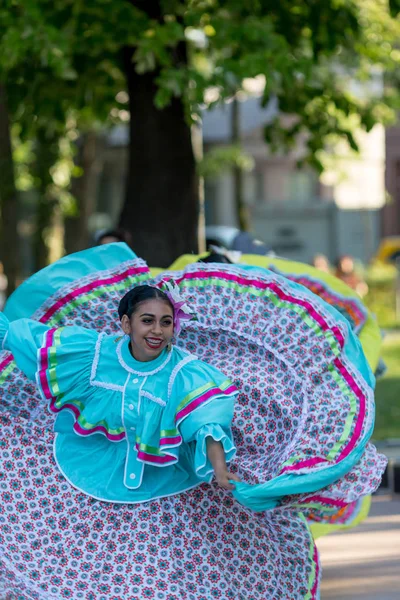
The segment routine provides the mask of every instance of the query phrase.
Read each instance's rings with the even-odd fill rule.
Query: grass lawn
[[[376,422],[373,437],[376,440],[381,440],[389,438],[396,438],[400,439],[400,332],[390,332],[384,340],[383,349],[383,358],[388,368],[387,372],[384,377],[377,381],[376,392]]]

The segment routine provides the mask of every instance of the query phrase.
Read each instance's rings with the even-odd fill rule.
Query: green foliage
[[[400,392],[400,333],[389,332],[383,344],[383,351],[382,355],[387,367],[387,372],[383,378],[378,380],[375,393],[376,403],[376,419],[373,437],[377,440],[382,440],[390,438],[400,438],[400,405],[398,400]]]
[[[211,179],[219,176],[219,175],[236,167],[243,171],[251,171],[254,166],[254,161],[253,157],[242,150],[239,146],[231,145],[232,146],[216,147],[207,152],[202,160],[198,164],[198,171],[200,175],[206,178]]]
[[[138,11],[127,2],[119,2],[119,10],[115,10],[111,2],[103,1],[90,4],[73,0],[0,0],[0,21],[2,25],[0,37],[0,78],[6,86],[10,118],[13,124],[14,159],[16,163],[17,187],[23,191],[36,190],[31,197],[37,199],[37,229],[48,226],[52,219],[52,212],[59,206],[67,216],[76,213],[76,203],[69,191],[71,177],[79,175],[74,167],[73,158],[75,142],[81,132],[118,121],[121,107],[115,96],[125,87],[125,79],[121,68],[122,58],[120,54],[121,43],[130,43],[135,29],[133,22],[140,29],[143,23],[137,17]],[[37,231],[37,244],[42,245],[43,232]],[[44,248],[36,254],[46,261]],[[36,267],[43,266],[41,261]]]
[[[113,122],[110,113],[116,104],[115,96],[124,86],[122,51],[124,47],[134,47],[133,60],[138,73],[156,71],[158,88],[155,98],[156,105],[162,110],[175,96],[185,98],[188,115],[198,112],[209,88],[218,90],[217,102],[229,98],[242,87],[243,79],[263,74],[266,82],[263,102],[276,95],[281,112],[298,116],[288,127],[279,119],[267,127],[265,137],[272,148],[290,148],[298,134],[307,135],[308,160],[319,169],[318,152],[332,135],[346,139],[352,148],[358,149],[349,116],[358,115],[359,125],[369,131],[377,121],[389,120],[393,115],[386,107],[398,103],[397,80],[399,21],[392,17],[398,13],[398,0],[267,0],[169,0],[147,3],[143,1],[107,0],[91,3],[80,0],[0,0],[0,20],[3,32],[0,39],[0,77],[7,81],[11,110],[20,124],[22,136],[31,135],[38,120],[52,121],[52,127],[62,128],[73,110],[78,116],[79,126],[88,126],[95,122]],[[388,86],[382,96],[369,91],[369,83],[385,71]],[[352,93],[354,80],[364,85]],[[180,50],[187,45],[188,62]]]
[[[400,324],[396,310],[396,295],[397,269],[391,265],[387,265],[380,263],[376,263],[368,268],[367,277],[369,292],[363,300],[371,311],[377,318],[380,327],[386,330],[383,343],[382,356],[388,370],[382,379],[378,379],[376,387],[376,422],[373,436],[377,440],[383,440],[389,438],[400,438],[400,406],[398,400],[400,389],[400,334],[398,330]]]
[[[363,300],[372,314],[376,316],[379,326],[385,329],[399,327],[398,316],[396,313],[396,291],[398,274],[396,268],[392,265],[376,262],[368,267],[366,274],[366,281],[368,285],[368,292],[366,296]]]
[[[34,186],[73,212],[73,202],[67,193],[67,186],[56,186],[53,174],[63,166],[66,183],[73,174],[72,153],[74,138],[88,129],[111,125],[127,115],[125,103],[118,99],[126,87],[127,61],[131,60],[138,74],[154,73],[156,85],[154,103],[161,111],[176,98],[184,100],[188,121],[197,119],[202,107],[225,101],[244,88],[244,80],[261,75],[266,79],[261,102],[265,105],[273,97],[277,98],[281,115],[265,128],[265,139],[272,150],[290,150],[300,135],[306,148],[303,160],[319,170],[323,169],[321,151],[334,140],[343,138],[354,151],[358,148],[354,130],[360,127],[368,131],[378,122],[389,123],[399,106],[400,19],[396,18],[400,5],[398,0],[209,0],[101,0],[94,2],[71,0],[0,0],[0,80],[6,85],[11,121],[16,124],[17,174],[20,187]],[[200,165],[201,172],[212,172],[240,162],[240,151],[234,156],[225,150]],[[35,148],[42,137],[54,140],[49,156],[55,161],[46,177],[36,158]],[[211,89],[214,100],[207,101]]]
[[[400,12],[400,4],[399,0],[389,0],[389,3],[390,13],[392,17],[396,17]]]
[[[133,60],[138,73],[156,71],[158,88],[154,101],[161,110],[175,97],[185,98],[188,116],[198,112],[210,87],[216,89],[218,102],[230,97],[242,88],[243,78],[265,75],[264,103],[273,95],[277,97],[281,112],[297,116],[296,120],[285,126],[279,117],[266,128],[265,136],[272,149],[290,148],[298,135],[306,136],[307,160],[317,168],[323,168],[317,154],[333,135],[344,138],[353,149],[357,149],[352,115],[357,115],[359,125],[369,131],[377,121],[387,121],[395,114],[386,108],[398,103],[397,80],[399,21],[392,17],[398,13],[398,0],[267,0],[167,0],[149,3],[143,1],[107,0],[91,3],[80,0],[0,0],[0,20],[3,32],[0,38],[0,78],[6,81],[11,112],[20,125],[22,139],[34,135],[35,127],[42,121],[63,134],[63,129],[72,111],[80,127],[89,127],[95,122],[112,122],[111,111],[117,104],[115,96],[124,86],[122,51],[126,47],[134,47]],[[384,72],[386,76],[386,90],[382,95],[370,91],[370,82]],[[187,46],[188,62],[180,50]],[[358,91],[354,91],[354,81],[361,82]]]
[[[368,308],[376,317],[381,328],[398,328],[400,324],[397,319],[396,312],[396,300],[395,289],[392,284],[381,284],[375,283],[369,286],[369,292],[364,300]]]

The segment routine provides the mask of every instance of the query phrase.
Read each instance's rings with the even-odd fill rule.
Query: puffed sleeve
[[[76,326],[50,329],[41,323],[30,319],[21,319],[11,322],[1,313],[0,318],[0,339],[3,349],[11,352],[18,367],[29,379],[36,380],[41,396],[59,408],[68,402],[68,397],[72,394],[75,398],[84,397],[89,385],[90,373],[96,342],[98,338],[97,332]]]
[[[210,437],[217,441],[221,442],[225,455],[226,462],[229,463],[234,457],[236,453],[236,448],[233,442],[231,430],[228,430],[220,425],[212,422],[212,424],[204,426],[196,432],[196,446],[194,458],[194,470],[199,478],[209,480],[214,471],[213,467],[208,458],[206,443],[207,437]]]
[[[38,361],[38,352],[48,331],[47,327],[39,322],[28,319],[19,319],[10,323],[3,313],[0,313],[0,334],[1,346],[3,350],[7,350],[11,352],[19,369],[31,380],[35,380],[37,371]]]
[[[175,421],[180,431],[184,444],[196,443],[192,457],[193,463],[192,467],[200,479],[209,480],[213,473],[213,468],[207,456],[206,441],[208,437],[221,442],[228,462],[234,457],[236,450],[232,437],[231,425],[234,411],[234,403],[238,392],[236,388],[226,376],[215,368],[199,360],[195,360],[181,370],[174,385],[179,395],[179,400],[176,404]]]

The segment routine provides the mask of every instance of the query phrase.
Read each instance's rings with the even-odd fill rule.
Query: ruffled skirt
[[[72,488],[59,472],[53,458],[53,416],[46,411],[34,386],[17,369],[9,352],[0,355],[0,591],[1,597],[28,599],[185,599],[298,600],[318,598],[320,570],[316,548],[306,518],[322,520],[371,493],[377,487],[385,462],[368,442],[374,422],[373,378],[359,343],[343,317],[303,287],[269,271],[251,272],[228,265],[193,265],[180,272],[169,273],[196,310],[199,321],[186,324],[177,344],[219,368],[238,385],[240,392],[232,428],[238,453],[233,466],[243,480],[233,495],[212,484],[204,484],[181,495],[136,505],[117,505],[96,501]],[[138,259],[124,246],[119,244],[70,256],[30,278],[11,298],[5,312],[12,318],[29,316],[53,326],[76,324],[112,333],[118,330],[117,306],[122,293],[136,283],[133,267]]]

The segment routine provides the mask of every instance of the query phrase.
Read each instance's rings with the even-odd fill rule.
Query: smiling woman
[[[384,462],[369,443],[374,417],[373,377],[346,319],[302,286],[266,269],[250,271],[237,265],[198,264],[151,279],[147,266],[125,246],[113,244],[69,256],[31,277],[9,300],[1,324],[4,351],[0,356],[0,591],[27,599],[53,600],[65,595],[78,600],[86,589],[88,598],[157,598],[161,600],[208,600],[212,598],[317,600],[320,574],[318,555],[304,515],[311,511],[336,509],[376,489]],[[54,578],[54,529],[57,533],[58,572]],[[30,531],[30,538],[20,544],[21,531]],[[36,389],[17,368],[15,362],[36,385]]]
[[[174,309],[166,294],[156,288],[149,286],[138,286],[126,294],[120,303],[119,314],[124,333],[130,337],[130,351],[135,359],[145,362],[156,358],[172,341],[174,330]]]
[[[144,285],[136,286],[123,297],[118,308],[124,338],[95,333],[82,327],[49,328],[33,320],[23,319],[10,322],[0,313],[0,335],[3,339],[3,348],[12,352],[18,367],[29,377],[36,380],[43,398],[50,402],[50,409],[58,415],[56,423],[55,458],[62,473],[75,488],[99,500],[133,503],[170,495],[189,489],[215,476],[218,483],[226,489],[233,489],[229,479],[238,480],[237,476],[228,472],[226,461],[236,454],[230,428],[236,389],[223,374],[192,355],[171,346],[176,319],[184,304],[175,289],[176,304],[170,291],[165,292],[160,289],[165,283],[161,282],[159,287]],[[111,442],[126,440],[126,444],[104,444],[104,440],[92,434],[100,432]]]

